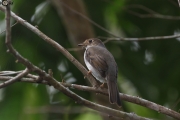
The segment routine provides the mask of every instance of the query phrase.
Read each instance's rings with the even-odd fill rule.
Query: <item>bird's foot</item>
[[[106,83],[104,83],[100,85],[100,88],[104,88],[105,87],[104,84]]]
[[[84,76],[84,79],[89,75],[93,73],[89,70],[90,71],[88,71],[86,76]]]
[[[89,75],[93,73],[89,70],[87,74],[88,75]]]

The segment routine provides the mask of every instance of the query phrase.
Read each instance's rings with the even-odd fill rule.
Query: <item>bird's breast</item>
[[[102,83],[106,83],[105,77],[104,79],[99,72],[97,72],[99,71],[95,69],[89,62],[86,58],[86,54],[87,56],[86,51],[88,50],[85,50],[84,55],[84,60],[87,67],[91,72],[94,77],[99,81]]]

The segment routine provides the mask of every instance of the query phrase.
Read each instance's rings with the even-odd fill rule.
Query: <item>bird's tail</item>
[[[107,80],[108,87],[109,93],[109,97],[110,103],[115,104],[115,103],[119,106],[121,106],[121,102],[118,88],[117,81],[115,80]]]

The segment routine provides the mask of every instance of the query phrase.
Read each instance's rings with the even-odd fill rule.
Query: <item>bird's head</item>
[[[83,43],[79,44],[78,45],[78,46],[82,46],[82,47],[87,49],[88,47],[97,46],[101,47],[105,47],[103,43],[100,39],[94,38],[89,38],[91,39],[86,39]]]

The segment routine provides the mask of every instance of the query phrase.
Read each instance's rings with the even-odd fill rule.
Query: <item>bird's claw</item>
[[[86,76],[84,76],[84,79],[89,75],[93,73],[89,70],[90,71],[88,71]]]
[[[104,83],[100,85],[100,88],[104,88],[104,84],[106,83]]]

